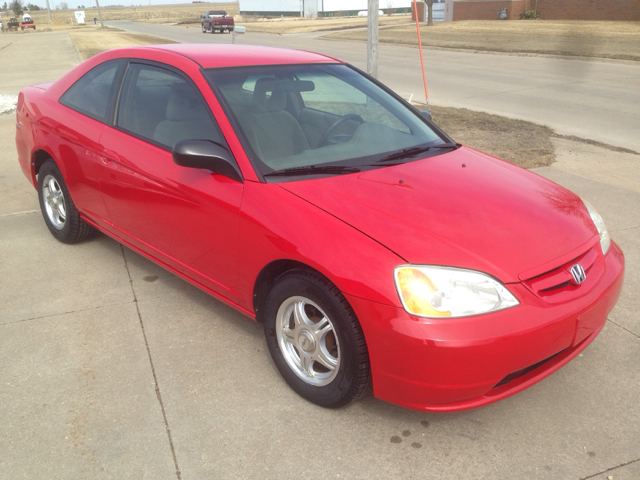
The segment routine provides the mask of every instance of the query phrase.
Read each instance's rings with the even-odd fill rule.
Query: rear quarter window
[[[119,69],[124,63],[120,60],[112,60],[99,65],[88,72],[69,88],[60,99],[60,103],[83,114],[107,124],[110,107],[114,101],[117,89],[117,85],[116,81],[119,77]]]

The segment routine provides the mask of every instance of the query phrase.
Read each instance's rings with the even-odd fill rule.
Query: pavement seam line
[[[620,464],[616,466],[607,469],[596,473],[585,477],[581,477],[581,479],[579,480],[587,480],[603,474],[608,472],[637,462],[640,461],[640,458],[637,458],[628,462]]]
[[[7,217],[23,215],[29,215],[33,214],[38,213],[41,211],[39,210],[28,210],[30,211],[16,212],[12,213],[0,214],[0,218]]]
[[[181,480],[181,475],[174,446],[172,439],[171,432],[168,422],[165,409],[162,398],[150,350],[149,345],[144,326],[133,282],[126,257],[124,247],[120,245],[124,262],[132,292],[136,309],[149,360],[154,382],[156,396],[159,402],[161,409],[165,426],[174,463],[177,479]]]
[[[607,321],[613,324],[631,334],[637,338],[640,339],[640,335],[639,335],[610,319],[607,319]]]
[[[1,323],[0,322],[0,326],[12,325],[25,322],[38,320],[42,320],[55,317],[60,316],[77,313],[85,312],[102,309],[106,307],[110,307],[129,304],[129,301],[124,303],[117,303],[99,306],[98,307],[86,308],[82,309],[63,312],[40,316],[24,319]]]

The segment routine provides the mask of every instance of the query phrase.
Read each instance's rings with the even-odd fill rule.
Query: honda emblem
[[[578,285],[582,283],[586,280],[586,274],[581,264],[576,264],[571,267],[570,271],[576,284],[578,284]]]

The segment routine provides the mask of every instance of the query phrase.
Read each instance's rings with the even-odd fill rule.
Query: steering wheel
[[[335,128],[344,122],[349,120],[356,121],[360,124],[365,123],[361,116],[356,114],[348,114],[341,117],[328,127],[319,140],[317,146],[318,148],[322,147],[326,145],[330,136],[330,135]]]

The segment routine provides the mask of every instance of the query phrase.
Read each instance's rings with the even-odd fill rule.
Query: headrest
[[[202,103],[191,86],[186,83],[176,83],[172,85],[168,101],[166,113],[167,120],[174,121],[185,121],[199,119],[203,118],[203,114],[206,115],[204,111]]]
[[[286,103],[286,96],[284,92],[277,91],[278,80],[274,78],[261,78],[256,81],[252,99],[252,106],[254,110],[261,112],[275,112],[284,110]],[[271,96],[267,96],[267,92],[271,92]]]

